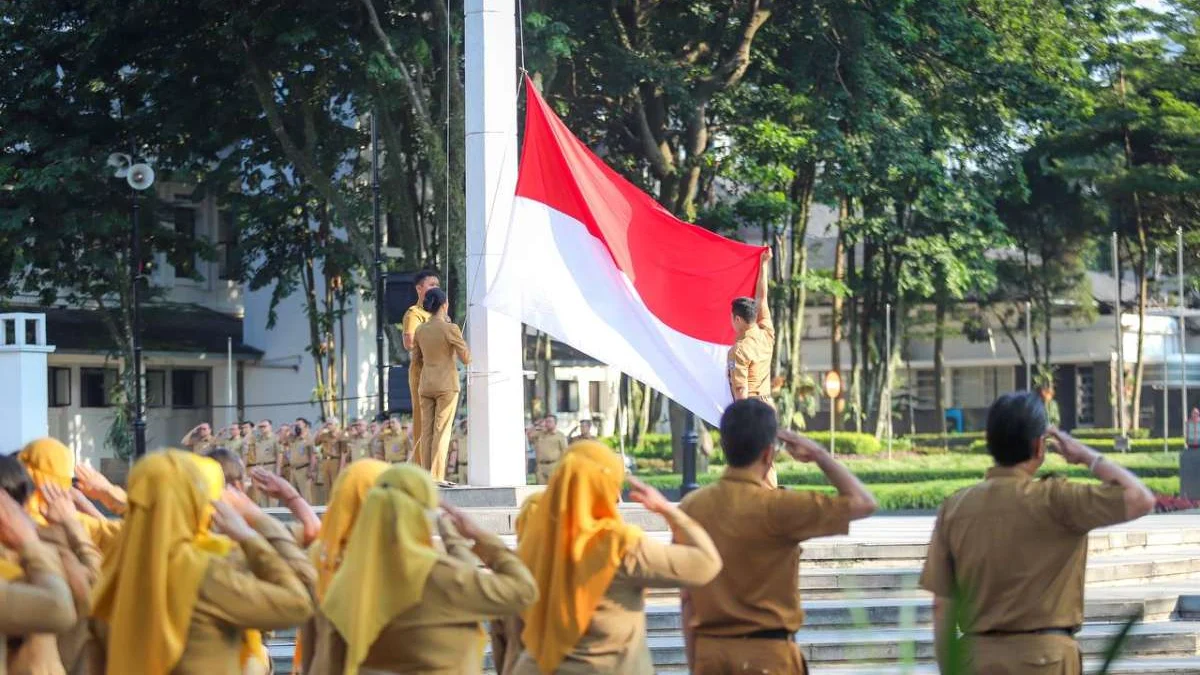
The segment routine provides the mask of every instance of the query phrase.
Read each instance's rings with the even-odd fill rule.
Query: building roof
[[[243,322],[241,318],[214,311],[197,305],[181,304],[153,304],[142,307],[142,342],[144,351],[162,352],[226,354],[228,338],[233,337],[233,353],[244,358],[259,358],[264,352],[243,342]],[[47,307],[9,306],[4,311],[21,311],[46,314],[47,342],[61,351],[107,353],[113,349],[112,341],[98,310]]]

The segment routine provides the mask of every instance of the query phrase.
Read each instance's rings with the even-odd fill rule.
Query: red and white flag
[[[714,425],[731,399],[726,367],[727,352],[735,340],[730,304],[738,296],[753,296],[764,248],[735,242],[678,219],[604,163],[570,132],[526,78],[527,103],[524,144],[509,232],[501,264],[483,303],[490,309],[516,318],[656,389]]]

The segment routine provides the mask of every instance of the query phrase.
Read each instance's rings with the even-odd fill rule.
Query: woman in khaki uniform
[[[306,589],[288,565],[227,503],[210,501],[206,480],[189,453],[169,449],[148,455],[135,464],[129,477],[129,508],[125,524],[104,561],[102,578],[93,596],[94,616],[103,622],[107,675],[240,675],[244,636],[246,629],[278,629],[298,625],[312,615],[312,602]],[[215,549],[238,544],[253,574],[244,574]],[[229,538],[228,543],[217,540],[206,532],[209,519]]]
[[[26,469],[38,490],[48,485],[55,485],[64,489],[71,489],[75,471],[74,453],[57,439],[47,437],[31,441],[20,452],[19,459]],[[104,519],[81,513],[77,516],[95,545],[104,553],[122,527],[121,521]],[[44,515],[45,505],[40,493],[35,491],[26,504],[26,511],[40,527],[48,523]]]
[[[510,675],[515,672],[516,663],[523,650],[521,635],[524,625],[519,615],[514,615],[490,622],[490,632],[493,660],[499,675]],[[514,524],[518,545],[522,539],[525,527],[536,510],[544,493],[540,492],[530,495],[523,501]]]
[[[631,499],[668,519],[676,544],[664,544],[645,537],[640,529],[624,523],[617,506],[625,470],[619,456],[597,441],[580,441],[571,446],[560,462],[526,528],[517,551],[536,577],[540,599],[523,616],[525,626],[522,635],[525,648],[513,671],[519,675],[535,675],[539,673],[652,675],[654,670],[646,638],[644,599],[647,587],[704,586],[721,570],[721,559],[712,541],[702,528],[653,489],[631,478]]]
[[[357,673],[452,674],[481,672],[485,644],[480,621],[521,611],[537,597],[533,579],[517,557],[505,548],[496,536],[482,530],[456,510],[446,507],[462,535],[475,541],[475,552],[490,569],[483,569],[435,549],[428,515],[438,507],[437,489],[427,472],[413,465],[397,465],[384,472],[370,490],[345,551],[344,561],[336,574],[321,605],[316,653],[309,675],[353,675]]]
[[[52,546],[40,541],[37,528],[24,511],[22,505],[33,491],[33,486],[26,472],[14,458],[0,456],[0,536],[0,673],[65,673],[55,643],[54,634],[71,630],[78,622],[79,617],[70,587],[63,575],[59,557]]]
[[[418,389],[421,409],[420,421],[422,426],[414,434],[417,439],[417,462],[430,473],[436,482],[445,485],[445,464],[460,390],[459,379],[455,361],[456,357],[465,365],[470,364],[470,353],[459,328],[449,320],[447,296],[441,289],[436,288],[426,291],[424,308],[432,314],[431,318],[417,329],[414,337],[412,354],[413,364],[422,370]]]

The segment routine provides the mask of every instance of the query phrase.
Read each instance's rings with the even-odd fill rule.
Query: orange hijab
[[[28,514],[38,525],[45,526],[47,522],[41,512],[45,504],[39,488],[47,484],[54,484],[66,489],[71,489],[75,462],[73,452],[57,439],[45,437],[29,442],[21,451],[18,458],[25,467],[38,490],[35,490],[28,500],[25,507]]]
[[[624,477],[624,468],[620,457],[599,442],[579,441],[571,446],[561,460],[540,500],[531,506],[520,527],[518,554],[533,574],[539,590],[538,601],[523,614],[525,626],[522,636],[526,648],[544,673],[554,672],[585,632],[601,599],[607,591],[625,554],[642,536],[641,529],[624,523],[617,506]]]
[[[367,495],[381,474],[391,467],[385,462],[373,459],[361,459],[351,463],[335,480],[317,539],[310,548],[310,557],[317,571],[316,596],[321,602],[341,563],[344,550]]]
[[[174,669],[184,652],[192,616],[208,566],[217,554],[204,550],[197,540],[206,530],[211,514],[210,497],[205,477],[188,451],[169,450],[148,454],[134,465],[130,473],[128,494],[129,506],[124,526],[104,558],[100,580],[92,594],[93,616],[108,623],[107,675],[165,675]]]

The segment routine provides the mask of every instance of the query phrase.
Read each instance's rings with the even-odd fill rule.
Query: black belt
[[[1045,628],[1027,631],[990,631],[976,634],[981,637],[1000,637],[1022,635],[1057,635],[1069,637],[1074,637],[1076,630],[1072,629],[1056,628]]]
[[[786,641],[792,641],[794,638],[794,633],[787,629],[764,629],[740,635],[711,635],[699,634],[698,637],[716,639],[762,639]]]

